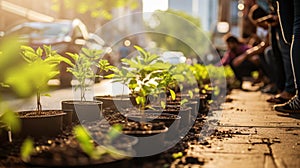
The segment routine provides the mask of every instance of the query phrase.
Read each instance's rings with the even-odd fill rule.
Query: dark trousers
[[[233,66],[231,63],[230,65],[235,75],[236,79],[242,82],[243,81],[243,77],[247,77],[251,76],[251,72],[259,70],[258,69],[258,67],[253,63],[247,60],[243,61],[239,66]]]
[[[295,82],[299,98],[300,96],[299,90],[300,86],[300,1],[298,0],[277,0],[279,5],[279,10],[280,18],[282,29],[286,42],[291,43],[291,53],[292,67],[294,74]]]

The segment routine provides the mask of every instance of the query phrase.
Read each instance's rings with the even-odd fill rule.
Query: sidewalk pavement
[[[80,100],[80,90],[75,88],[76,87],[69,87],[71,88],[57,89],[53,89],[45,93],[49,94],[49,96],[42,96],[41,99],[42,108],[45,110],[50,109],[61,109],[61,101],[70,100]],[[122,84],[118,83],[112,83],[111,80],[104,80],[99,83],[94,84],[92,87],[87,88],[86,95],[86,100],[93,100],[94,95],[95,96],[106,95],[113,95],[128,94],[128,90],[124,88]],[[35,95],[30,98],[25,99],[21,99],[9,98],[7,102],[11,105],[9,106],[12,107],[17,111],[26,110],[31,110],[36,109],[36,99]]]
[[[189,152],[200,155],[206,160],[202,168],[300,168],[300,114],[294,115],[285,114],[277,112],[272,109],[273,105],[266,102],[266,100],[271,95],[263,94],[259,91],[254,91],[249,84],[247,87],[253,90],[248,92],[237,90],[233,90],[231,94],[227,96],[233,100],[231,102],[227,102],[222,105],[222,110],[213,111],[213,116],[220,118],[219,122],[215,127],[222,136],[213,136],[207,140],[209,145],[196,145],[189,148]],[[208,120],[213,120],[213,118],[208,118]]]

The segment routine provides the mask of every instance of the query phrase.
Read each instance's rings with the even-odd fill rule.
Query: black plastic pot
[[[95,121],[100,119],[102,115],[102,104],[104,104],[100,101],[87,101],[71,100],[61,101],[62,108],[62,112],[63,111],[68,114],[64,121],[64,125],[68,125],[72,123],[73,122],[77,123],[80,122],[86,122]],[[70,118],[72,118],[71,122],[70,119]]]
[[[185,127],[190,125],[191,123],[191,108],[189,107],[181,107],[177,105],[170,105],[166,107],[167,108],[163,110],[162,113],[166,114],[170,114],[177,115],[181,117],[179,128],[185,128]]]
[[[190,101],[185,104],[185,105],[191,108],[191,112],[193,116],[196,116],[198,112],[199,108],[199,104],[198,101]]]
[[[121,95],[113,96],[107,95],[105,96],[94,96],[94,100],[100,101],[103,102],[103,106],[102,104],[103,109],[108,108],[110,108],[112,110],[119,111],[126,108],[132,108],[133,106],[131,101],[129,95]]]
[[[63,126],[63,116],[66,114],[62,112],[64,111],[58,110],[44,110],[40,113],[42,114],[37,116],[36,111],[24,111],[18,112],[21,122],[21,132],[19,133],[13,134],[19,137],[25,137],[29,136],[37,138],[42,137],[52,137],[56,136],[62,132]]]
[[[160,111],[151,110],[147,110],[144,115],[145,119],[146,122],[155,123],[163,122],[165,125],[165,126],[169,128],[172,125],[174,125],[175,129],[178,129],[179,127],[181,117],[177,115],[164,113],[160,113]],[[127,117],[129,121],[133,121],[142,122],[142,114],[138,113],[134,113],[136,114],[127,114],[126,117]]]
[[[123,133],[130,136],[138,137],[138,142],[133,147],[134,150],[136,154],[136,156],[140,157],[152,155],[156,154],[157,150],[160,149],[164,148],[166,132],[168,131],[168,130],[167,126],[166,128],[163,123],[148,123],[130,122],[124,127],[123,128]],[[149,125],[153,125],[153,127],[149,130],[140,130],[140,126],[144,124]]]
[[[208,100],[208,95],[204,94],[202,94],[192,97],[194,98],[189,98],[189,95],[185,94],[187,95],[183,95],[180,97],[185,98],[186,98],[191,101],[188,103],[193,102],[197,102],[198,106],[197,104],[196,110],[198,114],[206,114],[208,112],[209,108]],[[191,107],[191,105],[187,105],[190,107]]]
[[[207,114],[207,113],[209,110],[209,105],[208,100],[210,100],[207,95],[200,95],[199,98],[199,106],[198,113],[201,114]]]

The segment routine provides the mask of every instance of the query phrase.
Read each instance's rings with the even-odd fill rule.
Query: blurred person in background
[[[248,59],[243,60],[243,61],[238,64],[234,64],[234,61],[237,59],[252,47],[242,42],[238,39],[238,38],[230,34],[225,34],[224,39],[227,45],[227,50],[224,55],[220,61],[216,66],[223,65],[223,66],[230,65],[234,73],[236,78],[239,82],[239,85],[240,89],[244,89],[242,87],[243,81],[243,77],[250,76],[251,76],[251,72],[259,70],[258,69],[259,60],[258,56],[254,56]]]
[[[261,87],[261,91],[264,93],[268,93],[272,94],[277,93],[278,89],[276,83],[276,76],[274,68],[275,60],[269,58],[273,58],[274,53],[273,51],[277,49],[277,43],[272,43],[272,41],[273,35],[270,26],[269,22],[265,19],[268,15],[268,11],[267,13],[263,8],[256,4],[250,8],[248,15],[249,19],[256,27],[256,31],[255,35],[260,39],[260,42],[254,44],[253,47],[255,47],[261,51],[257,53],[259,55],[261,64],[261,68],[262,72],[260,72],[261,76],[265,77],[264,78],[260,78],[264,83],[264,87]]]
[[[121,45],[118,51],[119,53],[119,58],[122,59],[127,57],[130,53],[130,49],[129,47],[131,44],[130,40],[124,40],[123,44],[122,42],[122,47]]]
[[[280,30],[276,13],[273,12],[274,10],[273,6],[265,1],[265,5],[261,6],[257,4],[251,7],[249,14],[249,18],[253,23],[253,24],[257,26],[257,34],[265,34],[259,32],[265,32],[268,34],[263,37],[263,42],[269,44],[261,48],[265,50],[261,54],[260,52],[261,66],[269,80],[268,84],[262,87],[261,90],[263,93],[276,94],[282,91],[284,88],[285,79],[283,63],[282,59],[282,55],[277,37]],[[269,11],[264,9],[269,8]]]
[[[261,42],[245,52],[237,59],[233,63],[235,66],[241,64],[245,60],[257,55],[259,55],[260,64],[260,68],[263,72],[263,74],[270,80],[262,87],[261,91],[264,93],[276,94],[284,90],[285,78],[282,57],[281,52],[278,45],[277,34],[280,29],[277,19],[276,14],[268,12],[261,7],[257,3],[251,7],[248,15],[249,19],[253,24],[257,26],[257,36],[261,37]]]

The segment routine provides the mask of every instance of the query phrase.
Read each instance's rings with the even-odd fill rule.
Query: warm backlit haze
[[[143,0],[143,12],[154,12],[156,10],[163,10],[163,11],[168,9],[168,0]]]

